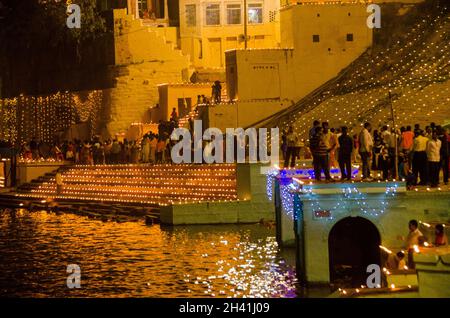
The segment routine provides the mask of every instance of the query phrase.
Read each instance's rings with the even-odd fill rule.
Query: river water
[[[32,212],[25,210],[0,210],[0,297],[298,297],[294,268],[289,265],[276,243],[274,229],[259,224],[249,225],[228,225],[163,227],[158,225],[147,226],[142,222],[104,222],[73,214],[58,214],[44,211]],[[78,265],[81,271],[81,288],[67,288],[67,267],[70,263]]]

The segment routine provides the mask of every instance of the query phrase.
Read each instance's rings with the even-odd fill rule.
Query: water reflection
[[[259,225],[230,225],[174,227],[147,226],[142,223],[132,222],[120,223],[99,221],[71,214],[59,214],[44,211],[32,212],[23,209],[14,211],[0,211],[0,296],[43,297],[203,297],[295,297],[295,272],[280,258],[273,230]],[[81,289],[70,289],[66,287],[66,268],[68,264],[78,264],[81,268]]]

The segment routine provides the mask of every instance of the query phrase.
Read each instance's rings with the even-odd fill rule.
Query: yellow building
[[[127,5],[128,13],[133,16],[137,19],[143,19],[145,25],[160,25],[169,26],[169,13],[168,0],[127,0]]]
[[[114,30],[115,64],[111,69],[114,77],[114,87],[106,90],[104,96],[108,104],[106,117],[108,121],[101,135],[106,136],[126,132],[132,123],[149,123],[152,119],[152,109],[159,103],[158,84],[166,82],[179,82],[188,81],[192,71],[192,67],[188,56],[183,55],[177,44],[176,27],[158,27],[144,25],[143,20],[135,18],[124,9],[114,10]]]
[[[281,46],[291,50],[259,50],[235,51],[227,52],[227,81],[229,89],[229,98],[246,101],[250,100],[270,98],[288,99],[294,102],[297,101],[335,76],[372,45],[372,29],[368,28],[366,22],[368,15],[365,4],[351,3],[329,4],[301,3],[300,4],[285,6],[280,9],[281,21]]]
[[[222,124],[232,123],[237,127],[245,127],[253,124],[293,104],[334,77],[364,52],[372,45],[372,30],[367,27],[366,19],[369,15],[366,4],[356,3],[337,3],[333,2],[322,4],[308,2],[285,6],[280,9],[281,48],[275,49],[269,49],[231,50],[226,52],[226,74],[229,99],[236,102],[227,108],[221,109],[212,106],[208,112],[208,124],[223,128]]]
[[[180,24],[180,36],[181,48],[184,54],[189,54],[195,67],[212,68],[225,68],[225,50],[245,47],[244,24],[244,0],[179,0]],[[279,0],[247,0],[247,7],[247,48],[268,48],[279,47]]]
[[[180,118],[187,116],[197,105],[198,95],[203,95],[209,98],[211,97],[212,83],[200,83],[196,84],[188,83],[174,83],[168,84],[167,83],[158,85],[159,97],[159,104],[157,108],[152,110],[152,121],[156,122],[160,120],[169,120],[174,107],[179,117]]]

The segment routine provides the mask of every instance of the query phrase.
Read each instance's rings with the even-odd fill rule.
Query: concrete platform
[[[251,164],[245,163],[236,165],[236,172],[238,201],[207,202],[190,204],[178,204],[161,207],[160,216],[162,224],[173,225],[204,224],[215,224],[256,223],[262,220],[266,222],[273,222],[275,219],[274,204],[267,196],[267,176],[261,173],[261,164]]]
[[[31,182],[32,180],[51,172],[56,171],[59,167],[64,166],[71,165],[71,162],[53,161],[44,162],[19,162],[17,165],[17,175],[18,185],[20,185]]]

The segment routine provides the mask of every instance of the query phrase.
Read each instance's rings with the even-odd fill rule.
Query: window
[[[348,35],[347,33],[346,40],[349,42],[353,41],[353,34],[349,33]]]
[[[186,14],[186,25],[189,27],[196,26],[196,5],[194,4],[189,4],[185,6]]]
[[[218,4],[207,4],[206,9],[206,25],[220,25],[220,5]]]
[[[260,3],[255,3],[251,4],[248,4],[248,23],[251,24],[255,24],[262,23],[263,21],[263,17],[262,4]]]
[[[138,7],[139,11],[146,11],[148,7],[147,2],[147,0],[138,0]]]
[[[320,36],[318,35],[313,35],[313,42],[319,42],[320,40]]]
[[[227,7],[227,24],[241,24],[241,5],[239,4],[228,4]]]

